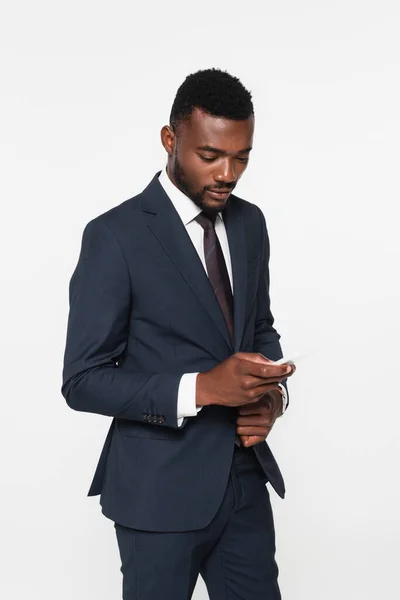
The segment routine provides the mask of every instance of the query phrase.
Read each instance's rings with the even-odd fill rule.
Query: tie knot
[[[195,220],[200,223],[204,230],[213,229],[215,225],[216,216],[218,216],[215,214],[211,215],[207,215],[203,212],[201,212],[196,218]]]

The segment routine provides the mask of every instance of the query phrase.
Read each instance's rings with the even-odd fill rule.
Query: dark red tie
[[[215,230],[215,221],[217,215],[209,216],[202,212],[196,218],[204,230],[203,242],[205,259],[208,276],[217,298],[226,321],[232,340],[233,342],[233,296],[229,277],[223,253],[217,236]]]
[[[223,313],[233,342],[233,297],[228,272],[222,250],[217,236],[215,230],[215,225],[216,215],[210,217],[202,212],[196,218],[203,228],[204,232],[203,241],[206,266],[210,282],[213,288]],[[235,440],[235,445],[242,446],[240,436],[236,433]]]

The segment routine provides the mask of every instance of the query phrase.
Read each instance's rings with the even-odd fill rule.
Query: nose
[[[235,183],[237,180],[237,173],[236,173],[233,161],[228,158],[224,159],[226,160],[219,161],[218,170],[214,172],[214,178],[215,182],[224,183],[224,184]]]

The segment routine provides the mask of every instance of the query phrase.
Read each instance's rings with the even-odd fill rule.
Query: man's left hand
[[[237,422],[237,432],[240,436],[242,443],[245,447],[249,447],[264,441],[269,434],[276,420],[282,413],[282,394],[279,388],[267,392],[259,401],[239,407]]]

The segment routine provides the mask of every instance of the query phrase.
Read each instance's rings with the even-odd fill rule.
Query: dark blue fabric
[[[226,491],[219,509],[210,524],[201,530],[182,532],[151,532],[132,529],[115,523],[115,527],[121,559],[121,571],[123,575],[123,600],[190,600],[199,574],[205,580],[210,600],[280,600],[281,596],[277,582],[278,570],[275,560],[275,532],[269,494],[265,484],[266,478],[251,449],[239,449],[234,452],[232,467]]]
[[[200,259],[177,212],[159,182],[157,174],[142,193],[90,221],[84,230],[79,260],[70,282],[70,307],[64,365],[62,392],[69,406],[76,410],[106,415],[113,418],[88,495],[101,495],[100,501],[104,515],[125,526],[151,531],[181,531],[204,528],[214,517],[225,493],[231,465],[235,437],[236,409],[218,406],[204,407],[196,417],[185,419],[182,429],[177,426],[177,393],[182,374],[208,370],[238,351],[259,352],[276,361],[283,355],[269,306],[269,242],[263,214],[256,206],[232,195],[223,213],[232,261],[234,301],[234,339],[233,344],[222,312]],[[254,451],[270,482],[280,496],[284,497],[284,485],[281,473],[267,443],[255,446]]]

